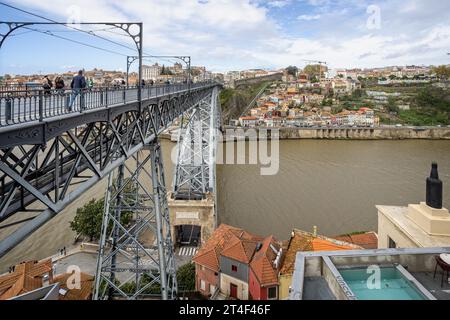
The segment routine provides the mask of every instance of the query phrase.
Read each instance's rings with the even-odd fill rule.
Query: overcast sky
[[[192,55],[193,65],[204,65],[213,71],[222,71],[252,68],[279,68],[291,65],[305,66],[303,59],[327,61],[331,68],[350,67],[367,67],[414,64],[450,64],[450,0],[392,0],[376,1],[354,0],[341,1],[329,0],[136,0],[54,0],[50,1],[14,0],[7,3],[57,21],[110,22],[120,22],[135,21],[144,23],[144,45],[146,54],[159,55]],[[28,30],[17,30],[15,36],[6,40],[0,51],[0,74],[11,73],[59,72],[81,68],[89,69],[94,67],[125,70],[125,56],[100,51]],[[111,50],[124,55],[134,55],[133,51],[90,36],[58,27],[41,26],[33,27],[42,31],[52,30],[54,34]],[[37,18],[0,5],[1,20],[14,21],[44,21]],[[133,46],[128,39],[112,30],[96,31],[96,34]],[[86,30],[106,30],[103,26],[82,26]],[[169,65],[172,60],[158,61]],[[147,63],[155,63],[156,59],[149,59]]]

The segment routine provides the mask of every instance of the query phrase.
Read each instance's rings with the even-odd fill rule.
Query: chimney
[[[433,162],[432,166],[431,173],[429,178],[427,178],[426,185],[426,204],[430,207],[436,209],[442,209],[443,187],[443,182],[439,179],[438,170],[438,164]]]
[[[317,237],[317,226],[314,226],[313,229],[313,237]]]

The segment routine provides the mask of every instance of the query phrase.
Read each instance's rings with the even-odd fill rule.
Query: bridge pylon
[[[176,270],[170,229],[166,187],[160,142],[156,139],[139,152],[135,154],[132,160],[120,165],[116,173],[109,174],[105,202],[94,292],[94,300],[115,299],[124,299],[128,300],[143,299],[176,299],[177,292]]]
[[[216,159],[218,140],[218,133],[221,127],[221,115],[219,95],[219,88],[215,88],[201,100],[181,122],[177,147],[177,160],[174,172],[173,189],[169,195],[170,221],[174,242],[178,245],[199,245],[206,242],[217,226],[216,185]]]

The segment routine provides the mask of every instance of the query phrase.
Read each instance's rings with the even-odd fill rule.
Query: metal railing
[[[49,118],[59,116],[100,108],[136,102],[138,101],[138,88],[134,87],[124,88],[105,87],[99,88],[76,90],[44,90],[22,91],[18,90],[3,92],[0,96],[0,127],[36,121],[42,121]],[[142,101],[157,97],[175,93],[205,87],[214,83],[212,82],[200,82],[202,83],[184,84],[160,85],[146,86],[141,88]]]

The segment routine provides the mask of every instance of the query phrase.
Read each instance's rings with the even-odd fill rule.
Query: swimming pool
[[[374,289],[373,282],[369,280],[369,277],[373,276],[374,272],[369,272],[367,267],[362,268],[338,269],[344,280],[356,296],[358,300],[427,300],[427,298],[417,289],[415,285],[405,278],[405,276],[394,266],[390,267],[380,267],[380,283]]]

